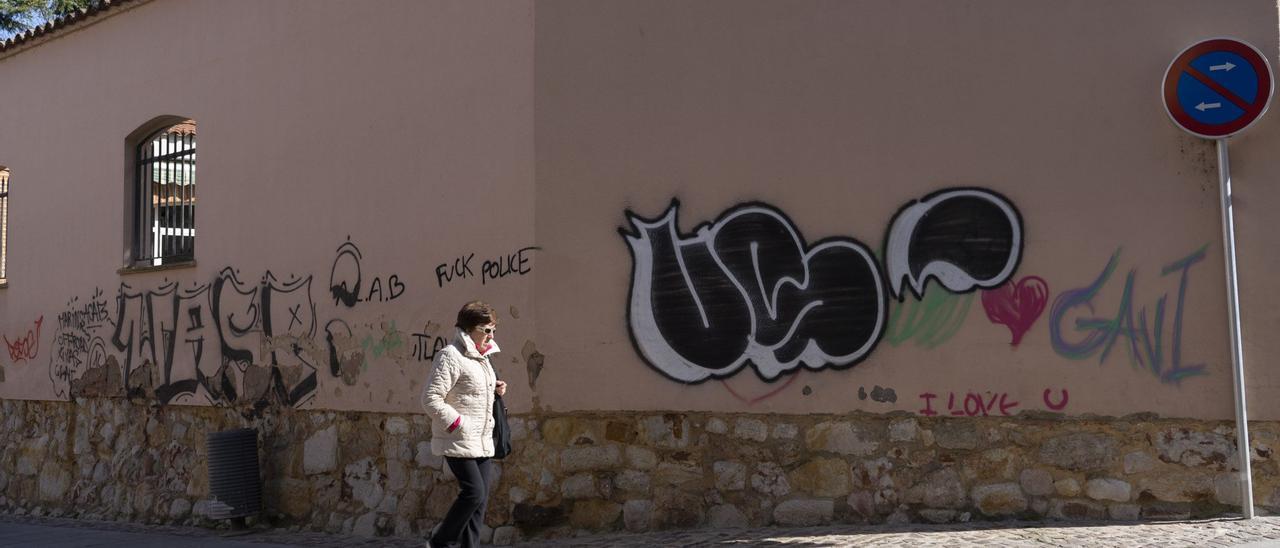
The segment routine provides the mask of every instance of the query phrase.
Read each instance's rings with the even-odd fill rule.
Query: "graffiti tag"
[[[851,367],[868,356],[884,333],[890,294],[902,300],[907,286],[919,299],[929,278],[953,294],[1000,286],[1013,274],[1020,257],[1023,238],[1019,213],[1002,196],[980,189],[946,189],[904,206],[892,219],[885,243],[887,276],[882,275],[879,264],[867,247],[853,238],[831,237],[808,244],[792,221],[779,210],[763,203],[747,203],[727,210],[716,221],[699,226],[693,234],[682,234],[677,227],[678,200],[660,217],[647,219],[627,211],[632,230],[620,229],[634,260],[628,314],[632,341],[648,365],[675,381],[690,383],[732,376],[749,362],[762,380],[773,381],[803,365],[811,369]]]
[[[43,315],[34,322],[34,328],[28,330],[25,336],[18,338],[16,342],[11,342],[7,336],[3,337],[11,359],[15,363],[33,359],[37,357],[41,328],[43,320]]]
[[[1050,311],[1050,331],[1052,346],[1057,353],[1070,359],[1083,360],[1098,354],[1098,362],[1103,363],[1119,338],[1127,338],[1130,362],[1148,370],[1163,382],[1175,384],[1188,377],[1206,374],[1205,364],[1184,364],[1182,353],[1182,331],[1185,299],[1191,268],[1205,258],[1207,245],[1186,256],[1165,265],[1161,271],[1161,277],[1177,273],[1180,277],[1171,330],[1171,358],[1166,362],[1164,351],[1165,318],[1167,294],[1160,297],[1155,304],[1153,322],[1148,324],[1147,308],[1135,309],[1133,298],[1136,270],[1130,270],[1125,279],[1123,291],[1114,316],[1075,318],[1073,332],[1085,334],[1083,338],[1073,341],[1067,339],[1067,316],[1077,308],[1093,312],[1093,299],[1116,271],[1121,251],[1116,251],[1096,279],[1087,286],[1066,291],[1056,298]]]

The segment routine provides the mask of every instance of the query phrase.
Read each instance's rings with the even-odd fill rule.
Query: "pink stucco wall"
[[[154,1],[0,60],[0,163],[12,169],[9,286],[0,290],[0,333],[14,340],[43,318],[37,357],[17,360],[0,351],[0,398],[64,398],[50,368],[76,346],[60,335],[59,314],[82,305],[100,288],[113,322],[143,308],[116,303],[116,294],[215,286],[228,266],[244,284],[307,278],[315,325],[272,341],[237,339],[231,345],[253,346],[255,368],[275,365],[288,385],[315,368],[316,388],[299,405],[335,409],[412,410],[429,363],[414,351],[418,333],[446,334],[458,304],[481,297],[503,310],[499,373],[512,382],[516,410],[712,410],[798,413],[873,412],[1130,414],[1230,418],[1231,379],[1215,155],[1212,144],[1183,134],[1170,123],[1160,103],[1159,83],[1172,56],[1199,39],[1226,34],[1251,42],[1276,63],[1278,19],[1274,2],[1027,3],[1023,2],[403,2],[382,7],[310,2],[223,3]],[[887,298],[884,330],[859,362],[809,360],[765,383],[749,363],[694,384],[671,380],[643,343],[682,335],[648,331],[631,320],[638,263],[620,229],[633,230],[628,214],[654,220],[679,199],[677,231],[686,238],[738,207],[758,202],[775,209],[808,245],[829,238],[864,243],[881,275],[886,271],[885,236],[900,207],[952,187],[976,187],[1002,196],[1017,210],[1024,245],[1004,289],[952,294],[930,281],[922,297]],[[125,135],[157,115],[192,116],[200,127],[198,267],[144,274],[122,274]],[[1277,304],[1268,275],[1277,268],[1269,211],[1280,205],[1277,123],[1273,114],[1230,142],[1236,188],[1245,346],[1253,418],[1275,419]],[[329,293],[335,263],[347,238],[359,247],[365,296],[377,278],[385,297],[347,307]],[[530,246],[524,275],[438,282],[437,266],[474,253],[472,269]],[[1121,319],[1128,276],[1133,317],[1140,330],[1078,327],[1078,318]],[[172,359],[174,375],[218,369],[218,335],[211,334],[213,357]],[[86,333],[124,368],[113,324]],[[993,321],[984,304],[1022,306],[1016,317]],[[1090,299],[1081,297],[1114,256],[1116,268]],[[1072,349],[1088,337],[1114,334],[1114,344]],[[1156,307],[1163,298],[1164,314],[1156,352]],[[198,392],[173,401],[199,403],[210,399]],[[388,301],[392,275],[405,291]],[[1025,329],[1017,345],[1004,321]],[[335,354],[347,375],[329,372]],[[1188,268],[1165,268],[1191,256]]]
[[[413,409],[429,362],[413,357],[414,336],[431,323],[445,336],[460,304],[479,297],[502,305],[504,334],[514,340],[533,339],[531,278],[518,276],[483,285],[478,277],[437,287],[436,266],[475,253],[473,271],[479,276],[481,263],[533,244],[532,9],[528,4],[394,2],[375,9],[355,3],[152,2],[0,61],[0,92],[5,98],[1,161],[12,170],[9,286],[0,297],[6,336],[23,333],[43,316],[39,356],[16,364],[3,355],[2,397],[56,398],[63,383],[50,381],[51,361],[59,361],[58,314],[84,305],[100,288],[114,322],[122,283],[130,294],[157,290],[174,281],[184,290],[210,286],[228,266],[251,288],[269,272],[280,281],[311,277],[308,297],[287,302],[314,304],[313,326],[300,359],[279,347],[276,362],[286,365],[285,384],[312,362],[320,379],[309,406],[370,410]],[[157,115],[193,117],[199,125],[197,268],[142,274],[116,274],[123,264],[125,136]],[[384,299],[340,306],[329,293],[331,274],[347,239],[359,247],[363,298],[368,298],[377,279]],[[325,326],[332,320],[345,359],[359,354],[354,385],[329,374]],[[205,301],[203,372],[211,375],[219,366],[219,340],[209,329],[211,306]],[[179,345],[173,379],[194,377],[194,356]],[[110,323],[88,333],[87,345],[99,337],[123,365]],[[256,363],[271,364],[270,352],[249,336],[232,344],[252,348]],[[276,303],[276,329],[293,318]],[[142,323],[140,308],[131,304],[124,319]],[[253,316],[246,300],[237,319]]]
[[[1025,255],[1013,279],[1040,277],[1050,289],[1045,308],[1016,348],[1007,329],[990,321],[977,297],[952,338],[930,349],[919,338],[894,345],[886,337],[867,360],[847,371],[805,371],[771,384],[755,380],[748,367],[723,382],[662,386],[644,368],[614,366],[635,361],[621,313],[547,349],[560,362],[592,364],[547,371],[545,399],[570,407],[737,408],[782,412],[922,410],[930,393],[933,411],[979,409],[970,396],[1017,402],[1016,410],[1048,410],[1070,394],[1065,412],[1119,415],[1141,411],[1180,416],[1230,417],[1231,378],[1213,145],[1185,136],[1170,123],[1159,102],[1159,83],[1171,58],[1195,40],[1226,33],[1253,42],[1275,62],[1276,7],[1269,3],[1030,4],[1018,2],[796,3],[580,4],[539,11],[537,60],[538,236],[549,247],[538,282],[539,320],[552,325],[626,296],[616,280],[629,276],[630,263],[615,234],[583,227],[624,226],[623,208],[655,218],[678,196],[681,231],[691,232],[740,202],[763,200],[786,212],[808,240],[849,235],[878,250],[895,210],[912,200],[950,186],[981,186],[1003,194],[1018,207],[1026,227]],[[1232,142],[1240,221],[1242,293],[1254,417],[1275,417],[1279,409],[1264,395],[1275,382],[1269,366],[1277,350],[1266,326],[1273,325],[1275,299],[1269,290],[1266,200],[1273,199],[1275,121],[1272,116]],[[1101,346],[1079,360],[1066,357],[1050,340],[1053,302],[1068,290],[1089,287],[1115,253],[1118,267],[1087,307],[1074,307],[1060,318],[1066,344],[1085,339],[1074,323],[1080,317],[1117,318],[1127,273],[1133,272],[1132,306],[1144,310],[1152,337],[1156,302],[1166,296],[1162,373],[1173,367],[1173,326],[1180,276],[1160,269],[1204,247],[1204,258],[1189,269],[1178,356],[1182,365],[1204,364],[1204,374],[1175,382],[1130,359],[1129,338],[1120,335],[1105,358]],[[859,395],[891,387],[898,400],[889,404]],[[606,249],[586,262],[575,249]],[[612,386],[655,386],[654,390],[614,390]],[[583,200],[617,205],[584,209]],[[581,220],[564,224],[566,206]],[[589,263],[592,277],[577,275]]]

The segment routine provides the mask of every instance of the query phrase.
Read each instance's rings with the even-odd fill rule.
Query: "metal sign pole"
[[[1242,340],[1239,308],[1238,285],[1230,171],[1227,138],[1216,139],[1217,146],[1225,258],[1233,368],[1233,382],[1235,394],[1235,409],[1237,429],[1237,451],[1240,461],[1242,512],[1244,519],[1252,519],[1254,515],[1253,490],[1250,459],[1251,453],[1248,433]]]
[[[1238,279],[1230,171],[1227,139],[1253,124],[1267,111],[1274,89],[1274,75],[1265,55],[1248,43],[1230,38],[1214,38],[1197,42],[1177,55],[1166,70],[1162,91],[1166,111],[1177,126],[1195,136],[1217,141],[1221,205],[1235,402],[1242,513],[1246,520],[1254,517],[1251,451],[1248,434],[1246,398],[1238,288]],[[1221,110],[1228,103],[1236,106],[1235,110]]]

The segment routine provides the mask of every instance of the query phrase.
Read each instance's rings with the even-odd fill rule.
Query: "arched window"
[[[133,237],[134,265],[139,266],[155,266],[193,260],[195,243],[196,123],[192,120],[185,120],[165,127],[141,139],[136,149],[134,196],[135,211]]]

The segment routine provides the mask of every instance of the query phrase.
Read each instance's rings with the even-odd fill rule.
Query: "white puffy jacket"
[[[435,455],[466,458],[492,457],[494,453],[493,433],[494,421],[492,414],[496,385],[496,376],[489,361],[489,356],[500,351],[495,340],[488,350],[481,355],[470,337],[458,330],[453,342],[437,352],[422,397],[423,407],[432,419],[432,451]],[[461,417],[460,425],[450,433],[449,427]]]

